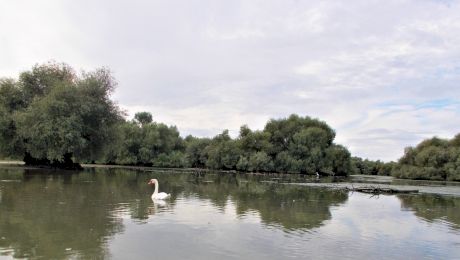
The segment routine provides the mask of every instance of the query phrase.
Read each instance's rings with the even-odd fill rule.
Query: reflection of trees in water
[[[261,178],[258,176],[249,176],[237,177],[229,175],[217,175],[212,182],[199,182],[189,186],[185,191],[186,196],[196,194],[201,198],[208,199],[219,208],[224,208],[229,199],[234,201],[238,215],[244,215],[249,212],[254,210],[259,212],[261,218],[264,223],[269,224],[281,225],[286,229],[292,230],[304,228],[309,229],[321,226],[324,221],[331,218],[330,207],[345,202],[348,197],[346,192],[332,190],[302,187],[291,185],[284,185],[268,182],[260,182]]]
[[[268,185],[266,191],[260,194],[255,194],[251,192],[252,189],[251,184],[247,183],[241,192],[237,193],[237,209],[239,214],[243,214],[252,209],[259,211],[262,219],[265,223],[269,224],[273,223],[280,224],[287,229],[296,229],[305,228],[309,229],[321,226],[324,221],[331,218],[330,209],[331,206],[343,203],[347,200],[347,193],[339,191],[335,191],[322,189],[310,189],[303,187],[299,187],[284,185],[280,186]]]
[[[168,209],[175,207],[176,199],[178,195],[210,200],[218,208],[224,208],[229,199],[235,203],[238,215],[243,215],[251,211],[258,211],[265,224],[281,225],[287,229],[311,228],[320,226],[323,221],[330,218],[330,206],[347,201],[347,194],[341,192],[259,182],[268,178],[263,176],[216,174],[209,174],[204,178],[196,178],[188,174],[145,172],[139,172],[121,169],[92,169],[81,173],[43,170],[2,170],[1,177],[19,182],[0,182],[1,199],[0,204],[0,247],[4,253],[19,257],[33,258],[38,257],[58,259],[71,256],[81,258],[107,258],[109,254],[106,241],[124,229],[121,217],[130,217],[135,221],[146,222],[151,215],[161,212],[164,208],[155,206],[149,197],[153,189],[147,185],[147,180],[154,177],[160,179],[160,190],[171,193]]]
[[[456,197],[442,196],[438,195],[424,194],[418,195],[398,195],[398,197],[401,201],[402,208],[414,211],[416,216],[426,221],[431,222],[436,220],[440,220],[447,221],[451,223],[453,227],[460,228],[460,198]]]
[[[0,248],[6,249],[10,248],[14,257],[25,257],[64,258],[72,255],[84,258],[106,258],[108,254],[105,242],[115,234],[123,230],[121,215],[128,215],[143,222],[149,215],[153,206],[149,194],[150,190],[145,181],[147,175],[130,171],[108,171],[104,170],[98,174],[80,173],[68,173],[40,170],[23,172],[16,172],[14,176],[9,176],[10,179],[18,179],[22,182],[11,182],[1,184],[2,201],[0,203]]]
[[[13,248],[13,257],[28,257],[65,258],[67,253],[77,250],[83,258],[101,258],[107,254],[104,245],[105,239],[122,230],[121,221],[109,212],[117,206],[113,204],[108,207],[102,207],[95,202],[102,200],[114,200],[105,190],[89,189],[92,185],[68,185],[69,179],[74,179],[78,175],[31,175],[25,174],[24,182],[5,185],[2,189],[2,202],[0,206],[0,233],[2,237],[0,241],[0,248]]]

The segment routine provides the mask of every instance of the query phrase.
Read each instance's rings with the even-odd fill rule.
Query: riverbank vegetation
[[[352,166],[353,174],[370,175],[374,175],[387,176],[391,175],[391,174],[393,167],[397,164],[394,162],[383,162],[379,160],[375,161],[359,158],[361,157],[352,157]]]
[[[228,129],[213,138],[200,138],[189,136],[183,139],[176,127],[153,122],[150,113],[137,113],[133,121],[124,121],[119,123],[115,132],[117,136],[107,148],[107,152],[100,162],[111,164],[144,165],[162,167],[186,167],[207,168],[219,170],[229,170],[267,172],[302,173],[310,174],[345,175],[351,171],[351,165],[350,154],[346,148],[333,143],[335,132],[324,122],[314,119],[292,115],[288,118],[269,121],[263,130],[254,131],[245,126],[241,126],[239,136],[234,139],[230,137]]]
[[[460,134],[457,134],[453,139],[441,139],[436,137],[429,139],[423,141],[415,147],[406,148],[404,155],[392,169],[392,175],[399,178],[419,179],[438,180],[460,181]]]
[[[460,134],[457,134],[453,139],[443,139],[436,137],[424,140],[414,147],[406,147],[404,154],[397,162],[387,162],[364,160],[357,157],[352,157],[352,167],[354,174],[377,175],[392,176],[397,178],[425,180],[454,181],[460,181]]]
[[[346,147],[334,143],[335,131],[325,122],[305,116],[292,115],[286,118],[268,120],[263,130],[252,130],[246,125],[241,126],[238,137],[232,139],[227,129],[213,138],[201,138],[192,136],[182,137],[176,127],[154,121],[152,114],[139,111],[132,120],[125,119],[123,111],[109,98],[117,84],[107,69],[100,69],[90,72],[77,73],[66,64],[48,63],[33,68],[20,74],[18,79],[0,79],[0,157],[5,158],[20,158],[28,165],[40,165],[65,168],[79,168],[79,163],[92,163],[165,167],[178,168],[182,167],[205,168],[219,170],[234,170],[246,172],[271,172],[313,174],[341,176],[351,174],[390,175],[402,178],[452,180],[460,180],[460,136],[450,140],[435,138],[423,142],[415,148],[408,148],[404,156],[396,163],[387,163],[352,157]]]
[[[79,168],[73,161],[93,161],[104,153],[105,144],[112,141],[112,130],[122,118],[120,110],[109,97],[115,87],[115,83],[108,70],[102,69],[77,75],[72,68],[64,64],[49,63],[35,66],[32,70],[21,73],[18,80],[10,79],[1,79],[0,84],[0,148],[3,156],[13,158],[22,157],[25,163],[29,165],[43,165],[70,168]]]

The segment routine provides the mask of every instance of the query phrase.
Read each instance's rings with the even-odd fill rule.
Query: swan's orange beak
[[[154,183],[151,179],[148,183],[148,185],[153,185]]]

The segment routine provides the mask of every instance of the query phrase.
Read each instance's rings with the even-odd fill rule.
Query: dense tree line
[[[460,134],[451,140],[435,138],[424,141],[414,148],[407,148],[404,155],[397,163],[365,160],[351,156],[347,148],[334,143],[335,132],[323,121],[293,114],[287,118],[269,120],[262,130],[252,130],[246,125],[241,126],[239,134],[236,138],[231,138],[227,129],[213,138],[181,137],[178,128],[154,121],[151,113],[139,111],[132,120],[126,120],[119,108],[110,98],[116,83],[107,69],[100,69],[90,72],[77,73],[66,64],[48,63],[33,68],[20,74],[18,79],[0,79],[0,157],[22,159],[28,164],[70,168],[78,167],[80,163],[95,163],[168,167],[187,167],[254,172],[271,172],[334,175],[362,174],[375,175],[391,175],[401,178],[445,180],[460,180]]]
[[[179,132],[176,127],[167,125],[160,123],[153,122],[151,114],[146,112],[136,113],[134,120],[128,121],[119,121],[115,128],[113,133],[114,137],[112,142],[106,148],[106,153],[99,160],[99,162],[109,164],[136,165],[167,167],[183,167],[187,166],[185,160],[184,152],[185,148],[185,141],[180,137]]]
[[[333,143],[335,132],[325,123],[315,119],[293,115],[286,119],[270,120],[262,131],[253,131],[245,125],[241,127],[239,136],[232,140],[227,129],[213,138],[199,138],[191,136],[182,139],[176,127],[154,122],[151,115],[146,112],[136,113],[134,120],[120,122],[116,128],[116,138],[109,146],[105,155],[102,159],[101,163],[155,166],[160,167],[190,167],[207,168],[219,170],[233,170],[255,172],[277,172],[336,175],[347,175],[350,171],[351,164],[350,153],[342,146]]]
[[[403,157],[399,159],[398,163],[392,168],[392,175],[401,178],[419,179],[438,180],[451,180],[460,181],[460,134],[457,134],[453,139],[441,139],[436,137],[425,140],[415,147],[406,148]]]
[[[245,126],[241,127],[239,137],[232,139],[227,130],[212,138],[181,137],[176,127],[154,122],[151,114],[147,112],[136,113],[134,120],[125,120],[117,105],[109,98],[116,84],[109,71],[104,69],[78,74],[66,64],[49,63],[35,66],[31,70],[21,73],[18,79],[1,79],[0,84],[0,152],[2,157],[21,158],[28,164],[74,167],[74,162],[94,162],[129,165],[150,165],[162,167],[203,167],[213,169],[266,172],[278,172],[341,175],[347,175],[350,171],[351,165],[350,154],[346,148],[333,143],[335,132],[324,122],[312,118],[293,115],[284,119],[271,119],[262,131],[254,131]]]
[[[364,160],[357,157],[352,158],[352,174],[379,175],[393,176],[398,178],[428,180],[437,180],[460,181],[460,134],[457,134],[453,139],[443,139],[436,137],[424,140],[416,146],[406,148],[403,156],[396,162],[388,162],[386,163],[379,161]]]
[[[394,167],[396,163],[394,162],[383,162],[379,160],[375,161],[364,159],[357,157],[352,157],[352,164],[353,174],[371,175],[390,176],[392,173],[393,167]]]

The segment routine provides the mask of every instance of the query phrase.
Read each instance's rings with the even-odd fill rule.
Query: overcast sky
[[[247,124],[253,129],[262,129],[268,119],[286,117],[292,113],[306,115],[326,121],[337,133],[336,142],[347,146],[353,155],[372,159],[395,160],[403,154],[404,147],[414,145],[423,139],[435,135],[451,139],[460,129],[460,1],[412,0],[300,1],[281,0],[241,1],[194,0],[174,1],[131,0],[127,1],[0,0],[0,76],[16,77],[20,71],[29,69],[35,64],[53,60],[67,63],[77,69],[91,70],[103,66],[110,68],[119,84],[113,98],[132,115],[135,111],[150,111],[155,120],[176,125],[183,135],[212,136],[227,128],[235,137],[241,124]]]

